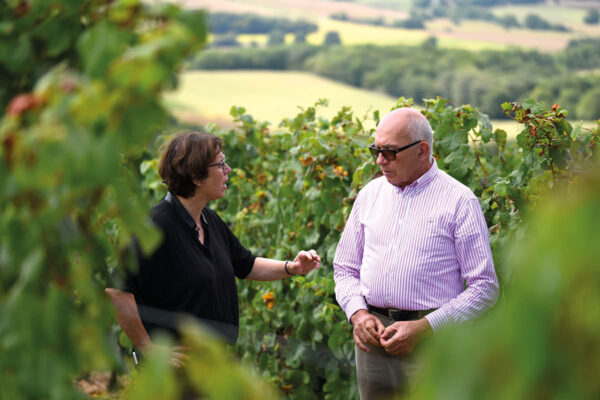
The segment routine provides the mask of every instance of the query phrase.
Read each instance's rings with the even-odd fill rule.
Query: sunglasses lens
[[[370,152],[372,156],[375,160],[377,160],[379,152],[376,148],[372,147],[369,147]]]
[[[381,153],[384,159],[388,160],[386,161],[391,161],[395,160],[396,153],[395,152],[391,150],[379,149],[375,147],[369,147],[370,152],[376,162],[377,158],[378,160],[378,155]]]
[[[396,152],[389,150],[384,150],[382,153],[383,157],[388,161],[394,161],[396,157]]]

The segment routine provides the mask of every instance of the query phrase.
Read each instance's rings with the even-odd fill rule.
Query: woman
[[[225,161],[221,139],[208,133],[184,132],[175,136],[168,144],[159,165],[159,173],[169,191],[166,197],[152,209],[152,218],[164,234],[162,244],[148,257],[140,257],[138,272],[128,277],[123,290],[110,288],[106,289],[116,309],[117,320],[136,348],[144,353],[152,347],[152,334],[161,329],[178,336],[178,320],[182,314],[191,315],[226,341],[232,343],[237,340],[239,328],[238,298],[235,278],[265,281],[281,279],[298,274],[305,274],[320,266],[320,258],[314,250],[300,251],[293,261],[279,261],[255,256],[242,245],[218,215],[207,206],[207,202],[223,197],[227,189],[228,174],[231,170]],[[175,349],[172,353],[174,365],[180,365],[186,355]]]

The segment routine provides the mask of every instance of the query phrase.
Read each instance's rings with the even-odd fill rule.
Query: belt
[[[437,309],[406,311],[408,310],[386,309],[373,306],[367,304],[368,310],[388,317],[396,321],[406,321],[417,320],[422,318],[428,314],[436,310]]]

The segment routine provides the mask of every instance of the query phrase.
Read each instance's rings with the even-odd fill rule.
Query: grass
[[[550,52],[558,51],[566,47],[570,40],[581,37],[600,37],[600,25],[585,25],[582,21],[586,11],[578,8],[549,4],[538,5],[494,7],[490,9],[497,15],[513,14],[522,21],[529,14],[536,14],[553,23],[561,23],[571,28],[574,32],[536,31],[521,29],[506,30],[499,25],[483,21],[463,21],[456,26],[447,19],[438,19],[426,22],[426,30],[410,30],[379,26],[370,26],[344,21],[332,20],[327,17],[332,13],[343,11],[354,17],[371,17],[380,16],[389,21],[400,18],[400,12],[403,16],[410,8],[411,0],[356,0],[350,3],[345,3],[332,1],[318,2],[306,0],[250,0],[242,2],[231,0],[216,2],[205,0],[198,0],[199,4],[209,9],[233,11],[237,9],[247,12],[251,11],[295,19],[301,18],[313,21],[319,25],[319,30],[306,38],[310,43],[321,44],[327,31],[333,30],[339,33],[344,45],[370,44],[389,45],[397,44],[410,45],[418,45],[430,36],[436,36],[440,47],[464,49],[474,51],[486,49],[501,50],[511,47],[518,47]],[[243,43],[255,42],[260,45],[266,43],[267,35],[239,35],[238,40]],[[294,37],[288,34],[287,41],[292,42]]]
[[[507,48],[509,44],[501,43],[496,43],[492,41],[475,40],[468,38],[458,38],[443,32],[439,35],[432,32],[421,30],[411,30],[379,26],[371,26],[367,25],[321,18],[318,22],[319,30],[307,36],[307,41],[312,44],[322,44],[327,31],[338,31],[343,45],[375,44],[380,45],[420,45],[423,41],[432,36],[438,37],[438,46],[448,48],[455,48],[476,51],[485,49],[496,50],[502,50]],[[245,44],[255,43],[260,45],[267,44],[268,35],[262,34],[253,35],[243,34],[237,37],[239,42]],[[286,43],[292,43],[294,39],[293,34],[287,34]],[[489,24],[492,30],[493,25]]]
[[[409,12],[412,7],[413,0],[355,0],[356,3],[363,4],[379,8],[386,9]]]
[[[223,128],[231,128],[235,125],[229,113],[232,106],[242,106],[257,120],[271,122],[272,126],[277,126],[283,118],[292,118],[300,111],[299,107],[309,107],[322,98],[327,98],[330,106],[319,109],[318,115],[329,118],[336,114],[343,106],[350,106],[356,116],[364,120],[366,128],[374,127],[372,112],[378,109],[383,115],[395,105],[397,99],[384,94],[359,89],[307,73],[286,71],[189,71],[182,75],[178,91],[168,95],[166,101],[175,115],[181,120],[201,125],[211,122]],[[510,138],[514,138],[523,128],[521,124],[506,120],[491,120],[493,127],[505,130]],[[583,121],[583,128],[588,129],[597,128],[595,121]]]
[[[500,16],[508,14],[512,14],[522,23],[528,14],[535,14],[552,23],[567,25],[579,25],[583,24],[583,19],[587,11],[583,9],[579,9],[571,7],[549,4],[545,4],[541,5],[515,5],[495,7],[491,9],[493,13]]]
[[[378,26],[371,26],[348,22],[325,19],[320,19],[318,23],[319,27],[319,31],[309,36],[308,41],[315,43],[322,43],[325,35],[327,31],[337,31],[340,35],[343,44],[351,45],[362,44],[395,45],[418,45],[428,38],[435,35],[438,39],[438,45],[442,47],[467,49],[474,51],[485,49],[504,49],[506,46],[502,44],[471,39],[464,39],[442,36],[430,31],[426,30],[412,30]]]
[[[321,110],[320,114],[326,117],[334,116],[343,106],[351,106],[357,116],[361,118],[375,110],[387,111],[395,104],[396,99],[386,95],[352,87],[307,73],[284,71],[191,71],[182,74],[178,91],[168,95],[166,99],[176,116],[186,121],[202,123],[214,122],[221,126],[232,126],[233,122],[229,112],[232,106],[243,106],[256,119],[270,122],[276,126],[284,117],[294,117],[299,111],[299,107],[311,107],[319,98],[328,98],[329,106]]]
[[[386,95],[355,88],[307,73],[270,71],[192,71],[182,74],[179,90],[167,96],[167,102],[177,117],[185,121],[200,124],[212,122],[222,127],[229,128],[235,126],[229,112],[232,106],[243,106],[256,120],[269,121],[276,126],[283,118],[296,116],[300,107],[312,106],[319,98],[328,98],[329,106],[320,110],[318,114],[329,118],[338,112],[342,106],[351,106],[356,116],[362,118],[367,114],[368,120],[372,119],[372,111],[379,109],[383,115],[395,105],[396,99]],[[509,120],[491,121],[494,127],[506,130],[510,137],[515,136],[522,129],[519,124]]]
[[[462,49],[473,51],[488,50],[502,50],[512,47],[519,47],[551,52],[558,51],[565,48],[570,40],[584,34],[594,36],[600,36],[600,26],[594,27],[583,27],[581,32],[534,31],[523,29],[513,29],[507,30],[496,24],[483,21],[464,21],[457,26],[446,19],[439,19],[428,21],[426,30],[412,30],[380,26],[372,26],[345,21],[333,20],[326,18],[319,18],[314,21],[318,24],[318,31],[308,35],[307,41],[312,44],[322,44],[327,31],[338,31],[343,45],[373,44],[380,45],[418,45],[431,36],[437,37],[438,47]],[[239,35],[238,40],[242,43],[247,44],[254,42],[260,45],[266,44],[268,35]],[[294,37],[290,33],[286,38],[287,43],[293,43]]]

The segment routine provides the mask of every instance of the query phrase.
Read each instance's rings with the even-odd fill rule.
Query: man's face
[[[390,183],[403,188],[412,183],[419,177],[419,171],[421,167],[419,158],[423,150],[420,143],[395,154],[395,160],[389,161],[384,158],[382,154],[378,155],[377,162],[383,174]],[[379,124],[375,134],[375,146],[379,148],[388,148],[395,150],[413,143],[406,133],[406,125],[402,121],[385,119]]]

